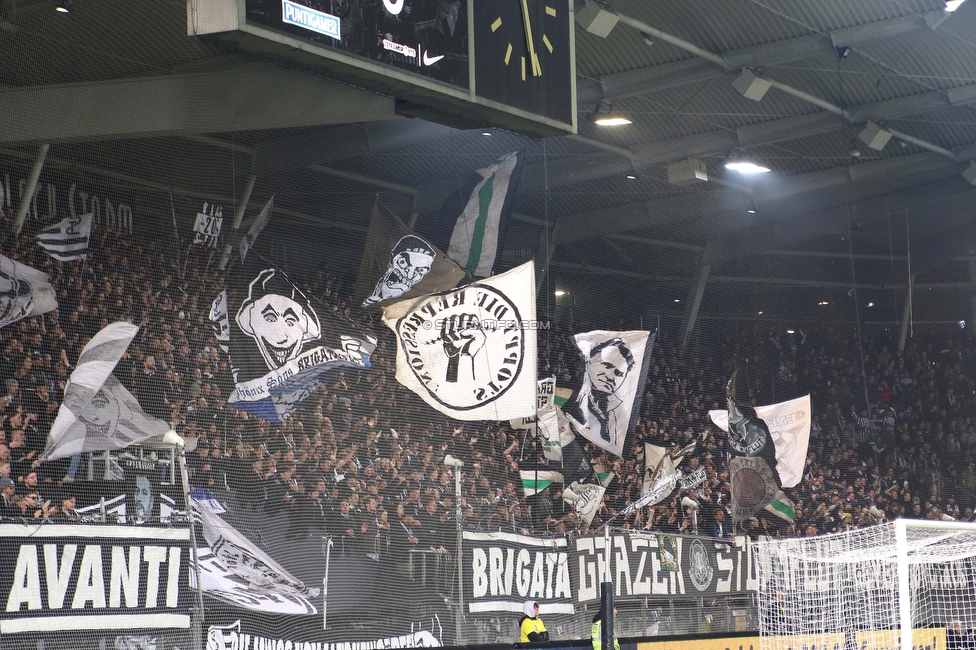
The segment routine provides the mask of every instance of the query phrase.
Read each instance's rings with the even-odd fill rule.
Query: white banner
[[[393,304],[384,310],[383,320],[398,339],[396,379],[416,393],[430,406],[450,417],[461,420],[504,420],[536,416],[536,381],[537,337],[535,281],[533,263],[529,262],[499,275],[452,290]]]
[[[770,405],[756,407],[757,416],[767,424],[774,443],[776,454],[776,468],[783,487],[787,488],[796,486],[802,478],[809,441],[811,421],[811,406],[810,395]],[[709,410],[709,416],[713,423],[724,431],[728,432],[728,411],[724,410]]]

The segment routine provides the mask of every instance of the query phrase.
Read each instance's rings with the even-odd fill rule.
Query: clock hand
[[[524,28],[525,28],[527,44],[532,67],[533,76],[541,76],[542,72],[534,46],[531,28],[530,18],[528,6],[528,0],[521,0]]]

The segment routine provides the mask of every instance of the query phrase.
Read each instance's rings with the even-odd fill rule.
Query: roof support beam
[[[584,104],[601,100],[608,100],[704,82],[724,76],[728,72],[747,67],[773,66],[824,53],[833,52],[838,43],[854,46],[868,41],[895,37],[935,28],[946,14],[941,10],[919,15],[910,15],[894,19],[850,27],[833,32],[828,36],[812,35],[730,51],[719,54],[661,65],[606,75],[593,84],[581,84],[578,90],[578,103]],[[688,51],[687,42],[664,33],[654,30],[649,34]],[[646,32],[643,27],[629,23],[622,15],[620,21]]]
[[[355,89],[294,70],[259,64],[221,72],[185,74],[73,84],[0,89],[0,143],[51,142],[258,130],[394,119],[393,99]]]
[[[706,245],[704,256],[705,263],[715,266],[772,249],[795,244],[826,233],[837,233],[846,235],[848,231],[848,206],[840,206],[830,209],[748,229],[730,232],[710,240]],[[964,205],[976,198],[976,191],[961,178],[950,179],[902,192],[892,193],[856,203],[850,206],[850,219],[857,223],[885,217],[892,213],[899,214],[924,206],[928,207],[948,200]],[[956,250],[946,247],[931,255],[940,263],[974,247],[971,243],[966,250]],[[912,261],[913,272],[922,272],[926,263],[924,253],[914,254]],[[923,254],[923,258],[919,261],[918,254]],[[962,236],[960,241],[968,241]]]

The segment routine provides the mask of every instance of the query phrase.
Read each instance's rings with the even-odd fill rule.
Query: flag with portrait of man
[[[617,456],[622,456],[626,437],[638,418],[646,380],[646,370],[652,353],[656,335],[646,331],[609,331],[599,330],[576,335],[575,339],[585,370],[582,384],[575,398],[564,405],[563,411],[581,436]]]

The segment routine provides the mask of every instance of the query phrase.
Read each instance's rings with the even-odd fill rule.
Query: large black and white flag
[[[239,273],[232,285],[235,291],[228,302],[234,316],[230,324],[230,357],[236,373],[236,386],[229,400],[231,406],[258,416],[274,424],[279,424],[291,416],[303,400],[341,368],[368,368],[376,342],[375,336],[352,321],[336,315],[327,308],[316,308],[307,296],[290,282],[280,270],[262,265],[250,265]]]
[[[223,219],[222,214],[222,207],[208,203],[204,203],[203,210],[196,215],[193,228],[194,236],[193,244],[203,244],[207,247],[213,249],[217,248],[217,241],[221,231]]]
[[[734,372],[727,385],[727,414],[726,421],[728,436],[727,440],[729,453],[733,457],[729,460],[733,522],[741,521],[764,509],[791,523],[795,517],[794,504],[781,489],[786,485],[778,470],[777,451],[774,438],[767,423],[750,404],[739,402],[736,397],[736,372]],[[802,475],[802,460],[799,468]]]
[[[519,152],[513,152],[503,156],[491,165],[475,171],[470,174],[459,191],[446,199],[437,214],[431,219],[424,219],[427,223],[423,231],[431,236],[437,244],[446,250],[449,257],[454,260],[467,272],[475,277],[482,278],[492,275],[498,251],[505,240],[507,225],[520,179],[523,155]]]
[[[599,330],[576,335],[575,340],[585,366],[585,374],[582,385],[575,401],[567,402],[563,410],[579,433],[588,440],[618,456],[622,456],[626,436],[638,418],[645,386],[647,367],[652,352],[656,334],[645,331],[627,331],[619,332]]]
[[[374,207],[354,293],[357,299],[362,299],[362,307],[389,304],[389,301],[406,299],[452,288],[465,276],[464,271],[435,246],[415,233],[377,201]]]
[[[242,237],[239,248],[241,259],[243,265],[248,251],[253,248],[257,238],[266,226],[272,215],[274,207],[274,196],[272,196],[251,225],[246,234]]]
[[[51,285],[48,275],[29,266],[19,263],[0,255],[0,328],[19,321],[24,318],[42,315],[58,307],[55,291]]]
[[[314,614],[318,611],[313,601],[320,593],[319,588],[310,588],[293,576],[243,535],[206,506],[195,501],[196,509],[202,522],[202,534],[206,541],[206,547],[200,549],[200,573],[203,592],[209,596],[252,610],[278,614]]]
[[[460,420],[507,420],[536,415],[537,387],[536,373],[537,343],[534,265],[529,262],[504,273],[449,291],[395,303],[384,310],[383,321],[394,331],[398,342],[396,379],[416,393],[429,405],[448,416]]]
[[[138,331],[138,327],[127,322],[118,322],[109,325],[96,334],[84,348],[65,389],[65,396],[49,435],[47,446],[40,460],[49,461],[85,452],[119,449],[167,432],[169,427],[166,423],[145,414],[135,398],[112,376],[112,372]]]
[[[40,231],[36,238],[39,245],[52,257],[60,261],[72,261],[86,258],[89,245],[93,214],[68,217],[59,222]]]

